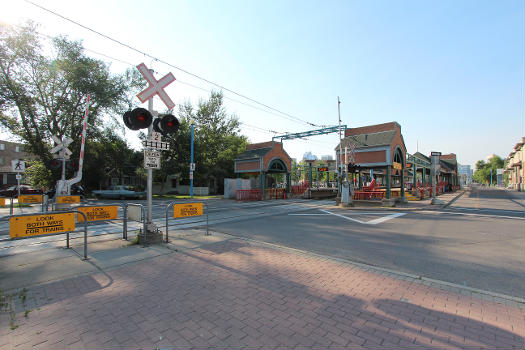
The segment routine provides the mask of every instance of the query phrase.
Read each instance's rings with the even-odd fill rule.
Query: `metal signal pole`
[[[153,169],[149,168],[147,170],[147,219],[146,221],[147,225],[151,224],[152,222],[152,173]],[[149,112],[153,114],[153,97],[148,100],[148,108]],[[152,132],[153,128],[153,124],[148,127],[148,139],[152,138],[151,137]],[[146,234],[145,231],[144,234]]]

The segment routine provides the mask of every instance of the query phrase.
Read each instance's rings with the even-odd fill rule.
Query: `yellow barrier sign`
[[[18,203],[42,203],[43,199],[43,195],[22,195],[18,196]]]
[[[17,238],[34,236],[69,232],[75,230],[75,213],[59,213],[55,214],[47,214],[13,217],[9,219],[10,227],[10,238]]]
[[[87,221],[93,221],[108,220],[117,219],[118,213],[118,206],[105,206],[103,207],[77,207],[76,210],[84,213],[87,217]],[[77,222],[84,222],[84,217],[80,214],[81,215],[77,215]]]
[[[57,199],[57,203],[62,204],[76,203],[80,203],[80,196],[58,196]]]
[[[186,204],[174,204],[173,206],[174,212],[173,217],[175,218],[186,217],[195,216],[199,216],[203,215],[203,203],[188,203]]]
[[[0,206],[5,206],[5,198],[0,198]]]

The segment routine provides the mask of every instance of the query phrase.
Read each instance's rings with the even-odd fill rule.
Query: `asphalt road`
[[[222,232],[350,260],[490,291],[525,298],[525,229],[524,210],[525,200],[523,195],[501,190],[473,188],[444,210],[412,212],[340,209],[311,209],[298,212],[278,214],[269,218],[253,218],[237,222],[229,222],[213,225],[212,229]]]

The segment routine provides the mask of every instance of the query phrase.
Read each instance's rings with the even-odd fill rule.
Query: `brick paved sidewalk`
[[[157,346],[162,349],[433,349],[522,349],[525,344],[525,323],[523,309],[487,301],[369,272],[345,263],[238,240],[231,240],[181,252],[177,252],[104,272],[70,279],[33,288],[27,292],[25,310],[33,310],[24,318],[24,308],[20,308],[13,323],[19,327],[11,331],[9,314],[2,314],[0,321],[0,349],[153,349]]]

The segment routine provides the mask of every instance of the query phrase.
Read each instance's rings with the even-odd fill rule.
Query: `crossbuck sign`
[[[168,108],[168,109],[172,109],[175,105],[173,102],[164,90],[164,88],[172,82],[176,80],[171,72],[166,75],[158,81],[155,78],[151,72],[144,63],[142,63],[136,67],[143,76],[150,84],[148,88],[147,88],[139,94],[137,96],[142,103],[143,103],[152,98],[157,94]]]

